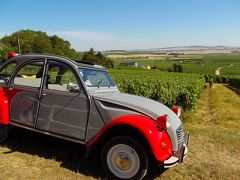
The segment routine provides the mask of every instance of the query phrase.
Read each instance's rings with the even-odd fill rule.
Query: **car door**
[[[43,76],[44,66],[46,60],[32,60],[19,66],[16,70],[11,80],[11,82],[9,88],[9,100],[10,106],[9,104],[10,110],[10,122],[13,123],[22,124],[33,128],[34,127],[37,116],[37,112],[39,104],[40,92],[43,80]]]
[[[36,126],[37,129],[52,133],[63,136],[84,140],[89,113],[89,101],[87,96],[82,85],[78,76],[74,69],[69,65],[65,63],[59,62],[53,60],[49,60],[47,67],[47,71],[45,76],[45,80],[41,98],[38,118]]]

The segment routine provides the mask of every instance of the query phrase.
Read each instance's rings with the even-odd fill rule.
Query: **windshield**
[[[93,69],[89,69],[79,68],[79,71],[81,76],[84,81],[86,86],[91,87],[110,87],[115,86],[115,85],[108,73],[108,72],[100,70]]]

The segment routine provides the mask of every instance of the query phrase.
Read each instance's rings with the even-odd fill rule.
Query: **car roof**
[[[24,54],[22,55],[18,55],[10,59],[17,62],[22,63],[31,59],[45,59],[43,58],[58,60],[66,62],[79,67],[93,68],[96,69],[105,70],[105,68],[99,65],[96,65],[90,62],[86,61],[76,61],[72,59],[66,57],[54,55],[46,54]]]

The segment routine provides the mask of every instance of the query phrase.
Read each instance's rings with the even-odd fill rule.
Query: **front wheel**
[[[8,125],[6,125],[0,124],[0,144],[4,143],[8,137],[8,131],[9,133],[8,129]]]
[[[142,146],[142,145],[132,138],[123,136],[118,136],[108,141],[106,145],[104,147],[102,153],[102,165],[105,171],[108,178],[111,179],[141,179],[146,175],[148,167],[149,160],[145,149]]]

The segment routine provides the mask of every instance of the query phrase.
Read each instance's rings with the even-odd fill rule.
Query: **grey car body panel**
[[[64,57],[54,55],[42,54],[24,54],[26,55],[22,55],[16,56],[7,61],[7,63],[11,62],[12,61],[16,61],[18,65],[19,64],[25,63],[27,61],[34,59],[45,59],[45,58],[53,60],[58,60],[60,62],[64,62],[70,65],[72,65],[76,67],[77,68],[79,66],[89,68],[96,69],[105,70],[105,68],[100,66],[95,66],[83,63],[79,63],[71,59]]]
[[[105,124],[101,115],[96,107],[96,106],[92,98],[91,97],[90,110],[90,114],[89,121],[87,127],[88,127],[86,133],[86,139],[87,141],[91,139],[93,137],[103,128]]]
[[[106,124],[110,121],[118,117],[119,117],[131,114],[136,114],[141,115],[141,113],[139,113],[136,111],[131,109],[124,106],[122,106],[118,104],[116,104],[102,100],[95,100],[95,103],[99,111],[102,116],[102,120],[103,119],[105,124]]]
[[[36,125],[36,128],[41,130],[74,138],[79,139],[84,141],[85,139],[87,124],[89,116],[89,112],[90,106],[88,97],[83,88],[80,79],[79,80],[75,71],[76,77],[79,81],[80,93],[71,93],[66,90],[62,91],[58,88],[54,90],[48,89],[43,85],[42,95],[40,101],[39,113]],[[47,68],[47,72],[49,66],[54,65],[58,65],[59,67],[74,70],[71,66],[65,62],[60,62],[52,59],[48,59]]]
[[[19,87],[17,88],[25,91],[20,92],[15,96],[12,98],[10,106],[11,106],[10,111],[10,116],[12,121],[27,125],[28,126],[33,127],[37,113],[37,109],[39,101],[39,90],[35,89],[36,90],[31,90],[27,88]],[[12,96],[11,93],[13,93],[14,92],[10,91],[10,97]]]
[[[89,111],[89,103],[86,95],[81,94],[69,93],[63,93],[49,92],[48,90],[44,90],[43,92],[45,95],[41,98],[38,118],[36,128],[42,130],[50,132],[84,140],[85,138],[85,134]]]
[[[118,90],[117,86],[112,86],[114,87],[110,86],[112,87],[103,87],[99,88],[95,87],[87,87],[88,91],[90,94],[93,94],[98,93],[96,94],[101,93],[106,93],[119,92],[119,88]]]
[[[10,115],[10,123],[24,127],[25,124],[27,129],[37,130],[35,125],[38,125],[37,128],[42,128],[41,132],[45,132],[51,135],[57,134],[55,135],[69,140],[69,139],[73,138],[72,140],[76,142],[77,138],[79,143],[86,141],[86,133],[87,125],[89,117],[89,109],[88,114],[86,119],[86,109],[90,107],[89,104],[89,96],[86,92],[85,98],[83,102],[85,101],[85,105],[79,106],[80,101],[76,103],[78,98],[75,97],[72,103],[67,104],[63,104],[67,102],[64,100],[59,100],[62,98],[57,98],[59,99],[58,103],[53,106],[54,108],[49,108],[46,112],[38,114],[38,107],[41,101],[42,102],[41,111],[42,112],[46,110],[46,106],[50,107],[48,103],[40,98],[42,95],[42,91],[43,85],[37,89],[33,99],[33,97],[25,99],[29,104],[35,102],[34,106],[31,111],[25,113],[19,112],[19,106],[21,103],[18,98],[13,101],[10,100],[10,111],[15,112]],[[55,61],[64,63],[68,65],[77,73],[78,71],[78,65],[85,67],[91,66],[86,64],[76,63],[75,61],[60,57],[48,55],[21,55],[13,58],[7,61],[0,69],[4,68],[7,64],[12,62],[16,62],[17,66],[12,73],[8,85],[10,94],[13,89],[14,91],[15,85],[13,84],[13,80],[18,70],[23,66],[36,60],[46,61]],[[57,108],[60,112],[56,119],[51,119],[51,123],[48,117],[45,122],[41,121],[42,116],[54,117],[54,109],[56,113]],[[30,91],[35,88],[23,86],[15,86],[19,89],[26,89]],[[65,112],[69,110],[73,112],[70,112],[75,115],[73,119],[70,119],[69,114]],[[73,122],[76,118],[81,119],[85,119],[85,122],[80,121],[78,122]],[[69,121],[68,127],[64,124],[68,119]],[[79,110],[79,107],[84,107],[84,114],[83,111]],[[76,116],[76,110],[82,113]],[[37,116],[41,117],[38,123]],[[80,78],[78,75],[79,82],[82,83]],[[86,100],[88,101],[88,105],[86,105]],[[55,92],[53,98],[57,93]],[[60,124],[62,120],[62,127]],[[52,112],[48,112],[52,109]],[[52,124],[56,124],[53,127]],[[18,94],[15,96],[18,97]],[[71,126],[71,122],[73,125]],[[81,87],[85,88],[84,86]]]
[[[173,150],[176,151],[178,150],[178,140],[176,132],[177,128],[178,128],[182,125],[181,121],[177,115],[170,109],[166,106],[158,102],[144,97],[127,94],[122,93],[118,92],[113,92],[111,93],[97,93],[93,94],[93,96],[96,102],[97,103],[101,113],[104,114],[105,118],[104,120],[108,120],[114,119],[121,116],[129,114],[141,114],[149,117],[155,120],[159,117],[165,114],[169,116],[170,123],[170,127],[167,130],[168,133],[171,139],[172,145]]]

